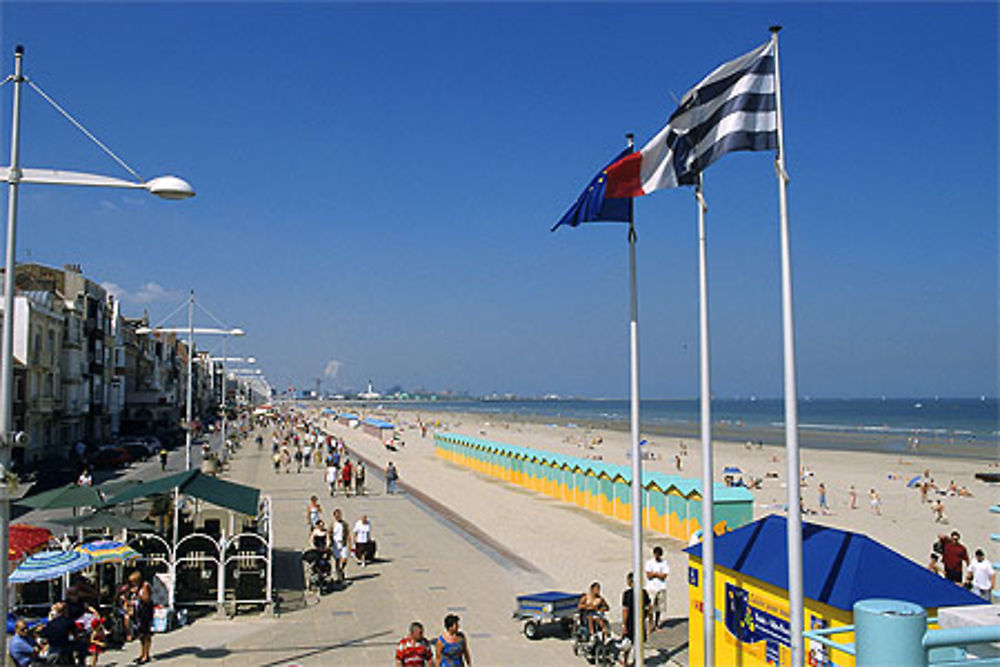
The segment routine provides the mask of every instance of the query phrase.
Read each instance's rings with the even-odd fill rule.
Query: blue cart
[[[571,634],[573,619],[576,613],[580,594],[555,591],[549,591],[540,593],[517,596],[515,610],[512,616],[517,620],[525,621],[523,631],[527,639],[537,639],[542,626],[554,624],[559,624],[567,635]]]

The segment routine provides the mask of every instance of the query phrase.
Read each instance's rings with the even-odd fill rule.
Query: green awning
[[[104,506],[111,506],[138,499],[171,492],[176,488],[180,494],[197,498],[206,502],[252,516],[258,513],[260,491],[256,488],[219,479],[203,474],[197,470],[190,470],[157,478],[136,484],[106,502]]]

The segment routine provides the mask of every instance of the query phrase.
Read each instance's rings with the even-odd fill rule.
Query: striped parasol
[[[104,563],[108,562],[119,563],[126,563],[140,557],[139,553],[127,545],[121,542],[109,540],[101,540],[86,543],[76,547],[76,551],[84,553],[91,557],[94,563]]]
[[[37,553],[24,560],[10,576],[10,583],[21,583],[54,579],[66,574],[72,573],[83,569],[92,564],[92,559],[88,554],[73,550],[75,551],[45,551]]]

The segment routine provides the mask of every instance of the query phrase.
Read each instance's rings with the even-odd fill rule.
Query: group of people
[[[641,626],[644,640],[648,633],[658,630],[661,626],[661,620],[666,616],[667,586],[670,570],[664,556],[662,547],[656,545],[653,549],[653,557],[645,563],[646,584],[642,592],[642,614],[638,616],[635,609],[634,592],[634,575],[630,571],[625,578],[625,586],[621,598],[621,609],[622,627],[620,644],[622,664],[627,664],[631,649],[635,642],[637,619],[642,618]],[[588,635],[596,643],[599,632],[609,637],[611,633],[606,614],[611,608],[601,593],[601,583],[594,581],[580,597],[577,604],[581,617],[581,622],[587,623]]]
[[[988,602],[991,602],[992,591],[996,583],[996,575],[993,565],[986,559],[983,549],[976,549],[974,553],[975,559],[970,560],[967,548],[961,543],[961,537],[959,531],[952,531],[950,535],[939,535],[937,541],[934,543],[927,568],[957,584],[962,585]]]
[[[107,649],[109,637],[108,620],[98,612],[98,591],[85,577],[76,576],[66,591],[65,599],[55,603],[44,621],[32,627],[23,619],[16,621],[13,636],[7,649],[15,667],[34,667],[38,665],[67,664],[84,665],[89,654],[91,667],[97,667],[100,655]],[[133,664],[144,664],[150,661],[153,608],[151,587],[136,570],[117,593],[115,602],[116,612],[123,616],[126,639],[138,639],[141,651]]]
[[[354,495],[365,495],[366,469],[363,461],[359,460],[354,464],[347,454],[347,449],[342,440],[337,439],[336,444],[327,455],[326,462],[325,482],[328,486],[331,497],[335,497],[338,487],[346,497],[351,495],[353,486]]]
[[[343,579],[349,557],[352,552],[358,565],[365,568],[375,557],[376,544],[372,534],[372,524],[365,513],[349,528],[340,508],[333,509],[331,522],[328,526],[323,519],[323,511],[317,496],[313,495],[306,508],[306,518],[309,534],[308,541],[311,549],[331,556],[335,566],[338,579]]]
[[[409,625],[409,633],[397,643],[395,654],[395,667],[471,667],[471,657],[467,636],[459,629],[460,619],[456,614],[448,614],[444,619],[444,632],[429,642],[424,635],[424,628],[421,622],[415,621]]]

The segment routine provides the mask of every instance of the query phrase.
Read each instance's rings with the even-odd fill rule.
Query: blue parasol
[[[93,560],[90,555],[77,551],[43,551],[35,554],[24,560],[10,576],[10,583],[20,583],[49,580],[81,570],[92,564]]]
[[[724,474],[742,474],[743,472],[739,467],[733,466],[728,466],[723,469]]]
[[[922,479],[922,475],[917,475],[908,481],[906,486],[909,488],[916,487],[919,482],[920,479]]]

